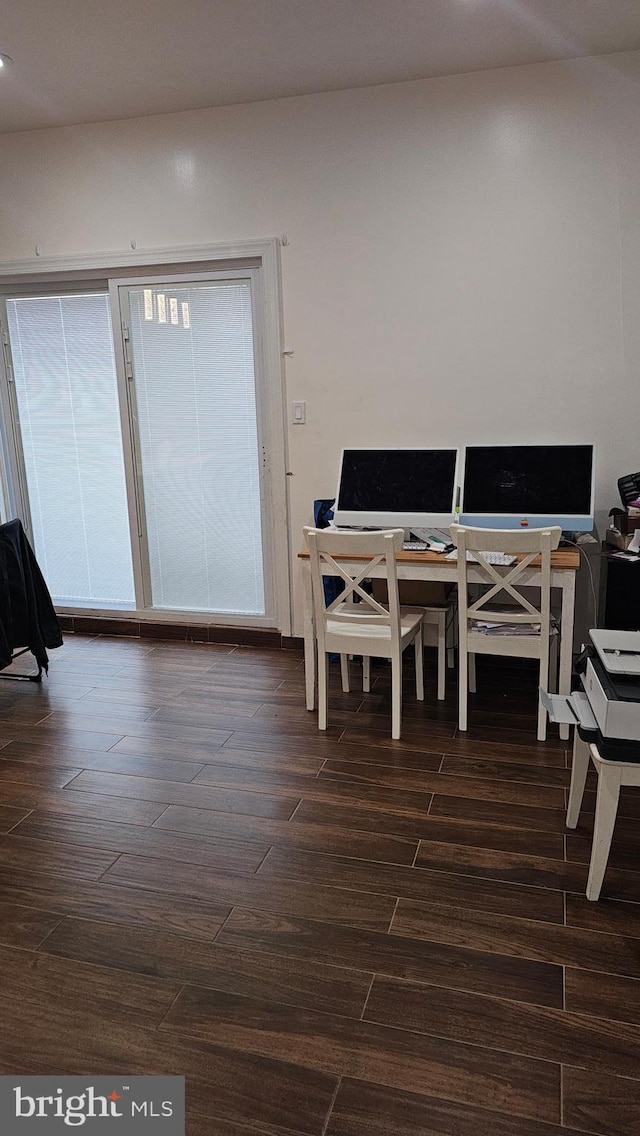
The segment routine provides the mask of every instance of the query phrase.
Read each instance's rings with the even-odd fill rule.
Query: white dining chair
[[[418,608],[400,607],[395,554],[402,549],[404,534],[402,528],[375,532],[339,532],[306,527],[303,531],[310,556],[315,632],[318,654],[318,725],[321,730],[327,729],[328,653],[338,653],[341,657],[344,684],[345,657],[349,655],[390,659],[392,672],[392,739],[401,737],[402,654],[405,648],[413,642],[415,650],[416,696],[421,702],[424,698],[422,625],[424,612]],[[388,589],[388,604],[384,607],[362,586],[374,570],[383,570]],[[344,582],[344,591],[327,605],[322,579],[323,567],[329,566]],[[353,577],[341,564],[341,559],[354,559],[362,563]]]
[[[450,532],[458,550],[459,709],[459,729],[466,732],[470,662],[478,654],[539,659],[539,685],[546,691],[549,687],[550,643],[557,640],[557,628],[551,618],[550,601],[551,575],[551,552],[559,546],[561,527],[509,530],[481,529],[452,524]],[[523,575],[538,556],[540,560],[539,579],[535,585],[540,594],[539,608],[534,605],[521,589],[527,585]],[[500,552],[518,557],[513,565],[499,567],[488,562],[483,553]],[[547,712],[540,698],[538,704],[537,739],[542,741],[546,739]],[[486,588],[477,600],[469,602],[469,587],[479,583]],[[492,604],[498,595],[511,606]],[[481,630],[481,624],[493,624],[491,631]],[[472,670],[471,690],[475,689],[475,671]],[[474,561],[467,560],[467,552],[473,553]]]

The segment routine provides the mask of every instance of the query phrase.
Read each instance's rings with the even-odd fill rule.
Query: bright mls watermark
[[[83,1077],[79,1076],[0,1076],[0,1133],[4,1136],[46,1136],[75,1129],[90,1136],[98,1132],[108,1136],[185,1136],[185,1093],[184,1076]]]

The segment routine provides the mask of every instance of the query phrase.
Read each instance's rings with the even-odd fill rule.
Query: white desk
[[[560,549],[551,554],[551,586],[561,591],[561,630],[558,693],[565,694],[570,693],[575,599],[576,572],[580,564],[580,553],[576,550]],[[457,562],[447,561],[443,555],[431,552],[401,551],[397,556],[398,579],[445,582],[454,585],[457,581]],[[302,569],[304,586],[304,644],[306,703],[308,711],[315,708],[316,655],[309,555],[306,550],[298,554]],[[537,586],[540,574],[535,561],[519,578],[518,585]],[[355,576],[366,557],[340,558],[344,570]],[[469,581],[486,585],[486,577],[470,566]],[[386,572],[383,565],[371,571],[371,578],[384,578]],[[560,737],[566,740],[569,735],[569,725],[560,725]],[[334,575],[327,566],[323,566],[323,575]]]

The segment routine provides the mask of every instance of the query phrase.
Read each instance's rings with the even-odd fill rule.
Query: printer
[[[603,629],[590,630],[591,644],[587,646],[577,660],[576,669],[582,689],[567,695],[553,695],[541,689],[540,695],[551,721],[575,725],[584,742],[596,744],[603,759],[640,763],[640,632]]]

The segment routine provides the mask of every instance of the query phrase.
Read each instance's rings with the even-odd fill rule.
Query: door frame
[[[287,444],[283,355],[283,325],[281,295],[280,242],[276,237],[233,243],[160,247],[151,249],[31,258],[0,263],[0,293],[25,287],[34,289],[73,285],[93,287],[98,279],[110,292],[116,277],[122,287],[143,274],[168,277],[171,269],[180,276],[227,272],[239,274],[246,268],[259,268],[254,305],[256,320],[256,376],[262,378],[263,441],[267,462],[262,474],[270,505],[272,530],[270,568],[274,606],[273,619],[207,613],[171,612],[162,609],[138,608],[119,612],[109,608],[109,615],[144,620],[189,623],[200,622],[214,625],[245,626],[274,626],[285,636],[291,635],[292,605],[287,468]],[[112,318],[116,359],[121,342],[119,311],[116,320]],[[23,504],[10,486],[8,505],[20,516]],[[83,608],[77,614],[102,614],[102,609]],[[132,545],[134,560],[139,553],[137,530]],[[130,433],[127,428],[123,432],[123,446],[127,447]]]

